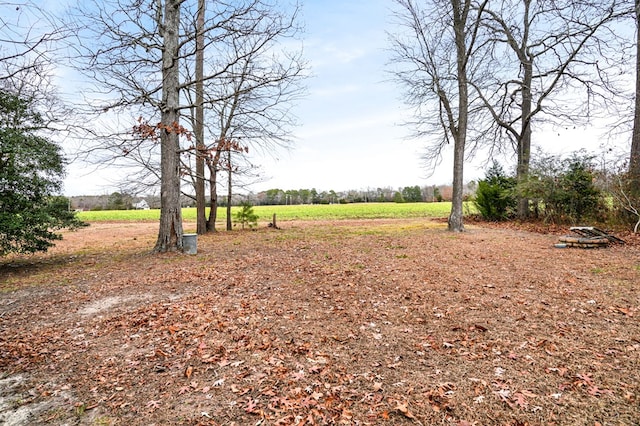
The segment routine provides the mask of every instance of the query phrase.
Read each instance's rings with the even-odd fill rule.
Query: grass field
[[[274,213],[277,215],[277,220],[324,220],[349,219],[400,218],[433,217],[447,217],[451,208],[451,202],[442,202],[440,203],[364,203],[321,205],[289,205],[267,206],[254,206],[254,211],[259,217],[259,222],[270,222]],[[160,210],[124,210],[122,211],[99,211],[79,212],[78,217],[82,220],[90,222],[109,221],[151,221],[158,220],[160,216]],[[184,220],[196,220],[196,208],[186,208],[182,211]],[[226,208],[218,208],[218,221],[226,221]],[[473,208],[468,203],[465,207],[465,213]],[[234,207],[231,211],[233,215],[239,208]]]

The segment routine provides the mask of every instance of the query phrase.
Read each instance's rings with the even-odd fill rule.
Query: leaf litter
[[[155,224],[103,224],[68,235],[47,255],[8,259],[0,267],[2,295],[0,301],[0,379],[22,378],[18,385],[0,389],[0,396],[11,403],[0,406],[0,421],[7,421],[19,409],[34,407],[27,420],[12,420],[13,424],[182,424],[186,425],[295,424],[494,424],[499,425],[640,424],[640,330],[636,313],[639,307],[640,253],[637,243],[597,250],[554,249],[555,236],[519,229],[473,226],[464,234],[447,234],[442,223],[415,219],[284,223],[281,230],[221,233],[199,237],[197,256],[148,254],[154,240]]]

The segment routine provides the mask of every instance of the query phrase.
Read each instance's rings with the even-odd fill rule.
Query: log
[[[610,241],[605,237],[594,237],[590,238],[582,237],[568,236],[564,236],[559,239],[560,241],[565,243],[584,244],[603,245],[607,245]]]
[[[610,242],[608,238],[604,237],[593,237],[589,238],[572,236],[566,236],[558,238],[561,243],[565,243],[569,247],[592,248],[597,248],[606,247]]]

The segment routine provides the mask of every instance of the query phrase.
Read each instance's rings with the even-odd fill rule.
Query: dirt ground
[[[447,233],[443,221],[413,219],[327,222],[281,222],[281,229],[225,232],[198,237],[198,255],[150,254],[157,234],[157,223],[101,223],[66,235],[56,248],[44,255],[6,258],[0,262],[0,424],[101,425],[360,425],[377,424],[460,425],[640,425],[640,243],[627,235],[629,244],[597,249],[554,248],[560,235],[471,223],[464,234]]]

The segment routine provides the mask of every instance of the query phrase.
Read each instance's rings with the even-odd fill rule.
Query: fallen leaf
[[[619,312],[624,314],[630,317],[633,317],[633,312],[632,310],[628,308],[618,307],[617,309]]]
[[[524,409],[528,407],[528,402],[525,396],[520,392],[518,392],[513,395],[513,399],[516,405]]]
[[[160,400],[150,400],[146,405],[147,408],[151,408],[153,410],[158,409],[160,406]]]
[[[251,414],[256,413],[256,409],[258,401],[250,398],[248,398],[247,403],[244,409],[245,411],[246,412]]]
[[[292,373],[292,376],[294,380],[300,380],[304,378],[305,374],[304,370],[300,370],[300,371]]]
[[[396,404],[395,410],[399,412],[406,417],[410,419],[415,419],[415,417],[411,412],[408,407],[408,402],[406,402],[402,403],[398,401]]]
[[[193,368],[192,366],[188,366],[185,370],[184,375],[186,378],[190,378],[193,372]]]

